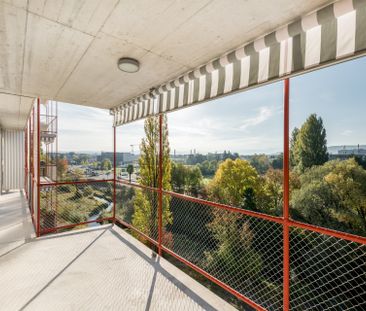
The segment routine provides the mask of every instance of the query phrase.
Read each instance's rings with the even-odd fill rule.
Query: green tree
[[[203,176],[208,177],[212,176],[214,175],[216,171],[218,166],[218,162],[217,160],[213,160],[209,161],[210,160],[206,160],[199,164],[198,165],[199,167]]]
[[[273,169],[283,169],[283,153],[281,153],[273,159],[271,164]]]
[[[184,193],[185,189],[186,169],[185,165],[181,163],[172,162],[171,179],[171,183],[173,190],[179,193]]]
[[[127,172],[129,175],[129,182],[131,182],[131,177],[134,171],[134,166],[131,164],[130,163],[127,167]]]
[[[64,157],[65,158],[61,158],[57,159],[57,174],[58,178],[60,178],[64,177],[65,173],[67,172],[68,166],[68,162],[66,158]]]
[[[296,219],[305,221],[314,224],[352,233],[366,235],[366,171],[353,159],[349,159],[344,161],[338,160],[330,161],[321,166],[314,166],[300,176],[301,187],[291,192],[291,202],[292,216]]]
[[[209,185],[209,195],[211,199],[226,204],[237,206],[241,206],[244,193],[247,188],[252,188],[255,193],[259,192],[260,184],[258,174],[256,170],[248,161],[237,158],[236,160],[228,159],[220,164],[213,179]]]
[[[264,154],[257,154],[253,155],[250,161],[250,164],[256,169],[258,173],[262,175],[265,174],[270,167],[270,164],[268,156]]]
[[[141,185],[158,188],[159,184],[159,116],[151,116],[146,119],[144,124],[145,138],[143,138],[140,146],[141,154],[139,159],[140,173],[139,182]],[[157,228],[158,219],[157,214],[158,200],[158,196],[157,192],[148,190],[137,190],[134,204],[134,213],[132,219],[132,223],[135,227],[151,237],[157,238],[158,226]],[[164,114],[162,128],[162,148],[163,152],[162,157],[162,185],[165,190],[171,190],[171,168],[170,151],[168,137],[167,117]],[[163,196],[162,217],[163,226],[172,223],[172,216],[169,205],[171,199],[167,196]]]
[[[263,211],[272,214],[281,215],[283,204],[283,171],[278,169],[274,169],[270,168],[264,176],[264,183],[265,193],[268,199],[265,205],[264,203],[265,210]]]
[[[185,183],[186,183],[188,193],[197,196],[200,191],[202,185],[203,177],[200,169],[196,164],[195,166],[187,168],[186,177]]]
[[[297,164],[296,148],[296,144],[299,132],[299,130],[296,126],[291,133],[290,144],[290,163],[292,167],[295,167],[298,163]]]
[[[102,169],[105,170],[111,170],[112,168],[112,164],[110,160],[111,159],[104,159],[102,163]]]
[[[321,165],[328,161],[328,156],[326,142],[326,131],[323,125],[322,117],[317,117],[317,114],[311,114],[306,121],[302,126],[299,132],[296,136],[295,143],[295,151],[294,149],[295,162],[300,170],[300,172],[315,165]]]
[[[82,179],[84,176],[84,171],[82,169],[78,168],[74,169],[72,173],[73,177],[73,179],[77,181],[78,180]]]

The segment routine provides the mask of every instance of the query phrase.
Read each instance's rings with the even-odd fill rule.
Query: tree
[[[291,167],[295,167],[297,165],[296,148],[296,144],[299,132],[299,129],[296,127],[295,127],[292,132],[290,140],[290,161]]]
[[[172,167],[171,180],[172,186],[174,191],[181,193],[185,193],[192,194],[197,196],[201,189],[203,177],[200,169],[197,165],[193,166],[187,166],[181,163],[177,163],[173,162]]]
[[[242,287],[250,286],[257,278],[262,268],[262,259],[259,253],[252,247],[253,239],[253,233],[251,226],[250,219],[242,214],[219,209],[213,209],[213,220],[208,226],[211,233],[214,237],[216,241],[216,246],[213,250],[206,252],[206,269],[210,272],[215,272],[217,278],[224,277],[231,274],[235,271],[243,276],[243,283],[236,285]],[[209,186],[209,198],[212,200],[238,207],[251,209],[255,209],[256,203],[256,196],[260,182],[258,174],[254,167],[251,166],[249,162],[238,158],[235,160],[228,159],[220,164],[214,177]],[[219,270],[220,275],[217,274]]]
[[[353,159],[349,159],[344,161],[338,160],[330,161],[321,166],[313,166],[300,176],[301,188],[292,190],[291,201],[292,214],[294,218],[314,224],[352,233],[366,235],[366,171]]]
[[[179,193],[184,193],[185,189],[186,170],[185,166],[181,163],[172,162],[171,178],[171,182],[173,190]]]
[[[299,168],[301,172],[302,171],[315,165],[321,165],[328,161],[328,156],[326,142],[326,131],[323,125],[323,122],[321,117],[318,118],[316,114],[311,114],[306,121],[302,126],[299,132],[296,136],[295,143],[294,155],[296,164]]]
[[[102,163],[102,168],[103,170],[107,170],[108,171],[112,169],[112,164],[110,160],[111,159],[104,159]]]
[[[74,169],[72,173],[73,175],[73,179],[76,181],[82,179],[84,176],[84,171],[82,169],[78,168],[77,168],[75,169]]]
[[[283,153],[281,153],[273,159],[271,164],[274,170],[275,169],[283,169]]]
[[[270,167],[270,163],[267,155],[263,154],[257,154],[253,155],[250,161],[250,164],[256,169],[258,173],[262,175],[265,174]]]
[[[197,196],[201,188],[203,179],[202,174],[199,167],[197,165],[192,167],[187,167],[186,176],[186,178],[185,182],[187,187],[188,193]]]
[[[66,158],[64,157],[65,158],[57,159],[57,176],[60,178],[62,178],[65,174],[67,172],[68,166],[68,162]]]
[[[272,214],[281,215],[283,204],[283,171],[279,169],[274,169],[270,168],[266,173],[264,177],[264,182],[265,192],[268,197],[267,203],[261,208],[265,208],[265,212]]]
[[[233,153],[233,155],[229,149],[228,153],[225,149],[222,156],[222,160],[225,161],[226,159],[230,159],[235,160],[237,158],[239,158],[239,154],[237,153]]]
[[[251,166],[249,162],[238,158],[235,160],[228,159],[220,164],[213,179],[209,185],[209,195],[212,200],[215,200],[225,204],[236,206],[241,206],[244,193],[247,188],[252,188],[255,194],[258,191],[260,186],[258,173],[253,166]]]
[[[209,177],[214,175],[217,169],[218,165],[218,161],[216,160],[206,160],[199,164],[198,165],[203,176]]]
[[[159,116],[151,116],[146,119],[144,124],[145,138],[143,138],[140,146],[141,154],[139,160],[140,172],[139,183],[145,186],[159,188]],[[132,219],[132,223],[135,227],[151,237],[157,238],[158,226],[157,208],[158,206],[158,196],[157,192],[148,190],[137,190],[134,205],[134,213]],[[168,137],[167,119],[164,115],[162,127],[162,148],[163,152],[162,157],[162,187],[166,190],[171,190],[171,168],[170,151]],[[172,216],[169,205],[171,199],[167,196],[163,196],[162,219],[163,226],[172,223]]]
[[[132,164],[129,164],[127,167],[127,172],[129,175],[129,182],[131,182],[131,177],[134,171],[134,168]]]

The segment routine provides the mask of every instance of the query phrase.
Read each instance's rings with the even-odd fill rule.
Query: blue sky
[[[278,82],[228,96],[202,104],[168,114],[169,134],[171,149],[179,153],[186,153],[192,150],[203,153],[229,150],[243,154],[264,153],[273,153],[282,151],[283,93],[283,82]],[[366,144],[366,59],[365,57],[292,78],[290,90],[290,127],[300,126],[312,112],[322,117],[327,132],[328,146],[345,145]],[[75,105],[59,104],[59,151],[112,151],[113,145],[112,118],[107,111]],[[136,152],[143,136],[143,121],[139,121],[117,128],[117,151],[130,151],[132,143]]]

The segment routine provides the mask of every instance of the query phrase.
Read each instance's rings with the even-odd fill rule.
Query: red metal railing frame
[[[41,153],[40,152],[40,98],[37,98],[37,229],[36,234],[38,238],[40,235],[40,183],[41,185],[40,178],[40,157]]]
[[[26,199],[28,199],[28,160],[27,162],[28,156],[28,121],[25,129],[24,130],[24,170],[24,191]]]
[[[72,224],[63,225],[45,229],[40,229],[40,235],[59,231],[60,230],[66,229],[70,229],[75,227],[92,223],[98,223],[106,221],[110,221],[114,222],[115,221],[115,217],[114,215],[111,217],[107,217],[99,219]],[[55,187],[65,185],[70,185],[85,184],[85,185],[97,183],[112,183],[115,190],[115,181],[114,179],[111,179],[107,180],[87,180],[83,181],[67,182],[42,183],[41,183],[39,188],[38,189],[38,194],[40,197],[40,192],[42,188],[51,187]],[[40,214],[40,204],[39,206],[39,216]]]
[[[282,217],[268,215],[202,199],[164,190],[162,182],[163,178],[163,114],[159,114],[159,173],[158,188],[146,186],[136,183],[118,179],[116,171],[117,167],[116,158],[116,126],[113,127],[113,164],[114,170],[112,179],[91,179],[46,183],[41,183],[40,178],[40,98],[37,99],[37,109],[35,114],[34,106],[30,117],[26,133],[29,137],[29,151],[27,145],[25,150],[26,156],[25,172],[30,174],[30,191],[32,191],[32,199],[31,203],[32,219],[38,236],[43,234],[52,233],[62,229],[68,229],[95,222],[111,221],[124,226],[130,229],[157,247],[160,257],[165,252],[183,263],[257,310],[265,310],[263,307],[218,279],[163,245],[163,231],[162,216],[163,196],[167,195],[212,207],[257,218],[276,223],[281,224],[283,228],[283,310],[288,311],[290,306],[290,228],[299,228],[361,244],[366,245],[366,237],[359,236],[301,222],[291,219],[289,211],[289,176],[290,172],[289,163],[289,119],[290,97],[290,79],[284,79],[284,108],[283,131],[284,138],[283,153],[283,213]],[[102,182],[113,182],[113,216],[97,220],[65,225],[53,228],[40,229],[40,192],[42,187],[66,185],[101,183]],[[132,225],[118,218],[116,214],[116,190],[118,184],[151,191],[158,193],[158,240],[156,241],[139,230]],[[34,216],[34,188],[37,184],[37,220]],[[34,142],[35,134],[37,138],[38,159],[34,162]],[[34,132],[34,125],[37,121],[37,133]],[[36,170],[37,175],[35,179]]]
[[[113,222],[115,222],[116,208],[116,168],[117,168],[116,161],[116,128],[117,127],[113,126],[113,148],[114,152],[113,157]]]
[[[204,270],[174,252],[162,244],[162,199],[163,195],[170,195],[184,200],[202,204],[236,213],[240,213],[245,215],[281,224],[283,229],[283,310],[288,311],[290,308],[290,227],[304,229],[341,239],[365,245],[366,241],[365,237],[355,235],[305,223],[297,221],[291,219],[289,211],[289,198],[290,192],[289,179],[290,175],[289,156],[289,119],[290,97],[290,79],[284,79],[284,100],[283,104],[284,108],[283,131],[284,138],[283,153],[283,212],[282,217],[269,215],[251,211],[223,204],[197,198],[169,191],[163,189],[162,182],[162,141],[163,137],[162,128],[162,122],[163,114],[159,114],[159,184],[158,188],[146,186],[133,182],[117,179],[117,184],[123,185],[156,192],[159,194],[158,219],[158,241],[156,241],[139,230],[132,225],[122,220],[115,216],[115,222],[128,228],[158,247],[159,256],[164,252],[172,256],[218,285],[236,297],[257,310],[266,310],[252,300],[211,275]]]
[[[51,186],[68,185],[83,184],[87,183],[91,183],[110,182],[114,182],[114,179],[82,179],[84,180],[70,181],[65,181],[46,183],[42,183],[41,181],[41,187],[44,186]]]
[[[158,186],[158,250],[159,256],[162,256],[162,215],[163,195],[163,182],[162,184],[163,176],[163,171],[162,167],[163,163],[163,134],[162,130],[163,116],[161,113],[159,116],[159,172],[158,177],[159,175]]]
[[[113,221],[113,217],[108,217],[104,218],[95,220],[82,222],[75,224],[71,224],[59,226],[52,228],[42,229],[41,231],[41,235],[51,233],[57,232],[57,231],[65,229],[69,229],[74,228],[78,226],[94,223],[100,223],[106,221]]]
[[[284,135],[283,158],[283,225],[283,310],[287,311],[290,307],[290,243],[289,220],[289,153],[289,87],[289,79],[285,79],[284,82]]]

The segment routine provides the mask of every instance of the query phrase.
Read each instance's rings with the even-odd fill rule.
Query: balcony
[[[327,0],[229,1],[124,1],[4,1],[0,0],[0,27],[2,56],[0,60],[0,277],[0,310],[96,309],[125,310],[362,310],[366,308],[366,143],[364,74],[366,70],[366,0]]]
[[[36,239],[31,222],[31,217],[22,193],[15,192],[1,196],[0,205],[1,221],[0,234],[0,272],[1,276],[0,285],[2,289],[0,294],[2,310],[38,310],[42,309],[63,310],[119,309],[127,307],[131,310],[234,310],[236,309],[164,259],[158,256],[143,244],[116,226],[110,225],[57,234]]]

